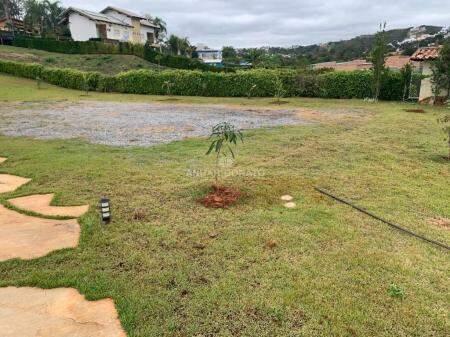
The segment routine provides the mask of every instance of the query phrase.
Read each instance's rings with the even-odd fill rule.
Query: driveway
[[[232,123],[240,129],[249,129],[289,125],[308,124],[312,122],[298,116],[296,109],[237,108],[215,105],[199,105],[109,102],[83,101],[81,102],[60,102],[4,103],[0,108],[0,133],[7,136],[27,136],[40,139],[59,139],[82,138],[94,143],[116,146],[147,146],[195,137],[209,136],[212,126],[224,121]]]

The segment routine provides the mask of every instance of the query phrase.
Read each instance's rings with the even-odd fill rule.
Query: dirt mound
[[[220,186],[212,185],[213,192],[204,197],[201,201],[205,207],[214,208],[225,208],[236,203],[238,199],[242,196],[242,193],[234,189],[229,187]]]
[[[450,230],[450,220],[449,218],[437,217],[439,218],[435,218],[429,219],[427,220],[428,224],[429,224],[440,227]]]

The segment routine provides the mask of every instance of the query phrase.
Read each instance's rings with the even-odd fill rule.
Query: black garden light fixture
[[[110,199],[106,197],[102,197],[100,200],[100,208],[101,218],[104,223],[109,223],[111,220],[111,214]]]

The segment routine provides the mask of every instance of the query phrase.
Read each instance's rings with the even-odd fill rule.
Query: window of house
[[[147,32],[147,39],[148,43],[153,44],[155,43],[155,38],[154,33],[150,32]]]

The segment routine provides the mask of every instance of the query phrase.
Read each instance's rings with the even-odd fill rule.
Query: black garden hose
[[[334,195],[319,187],[315,187],[315,190],[322,194],[327,196],[333,199],[349,206],[365,214],[386,224],[400,231],[422,240],[440,247],[446,249],[447,251],[450,250],[450,247],[443,243],[430,239],[418,234],[411,231],[391,222],[380,217],[368,211],[345,200]]]

